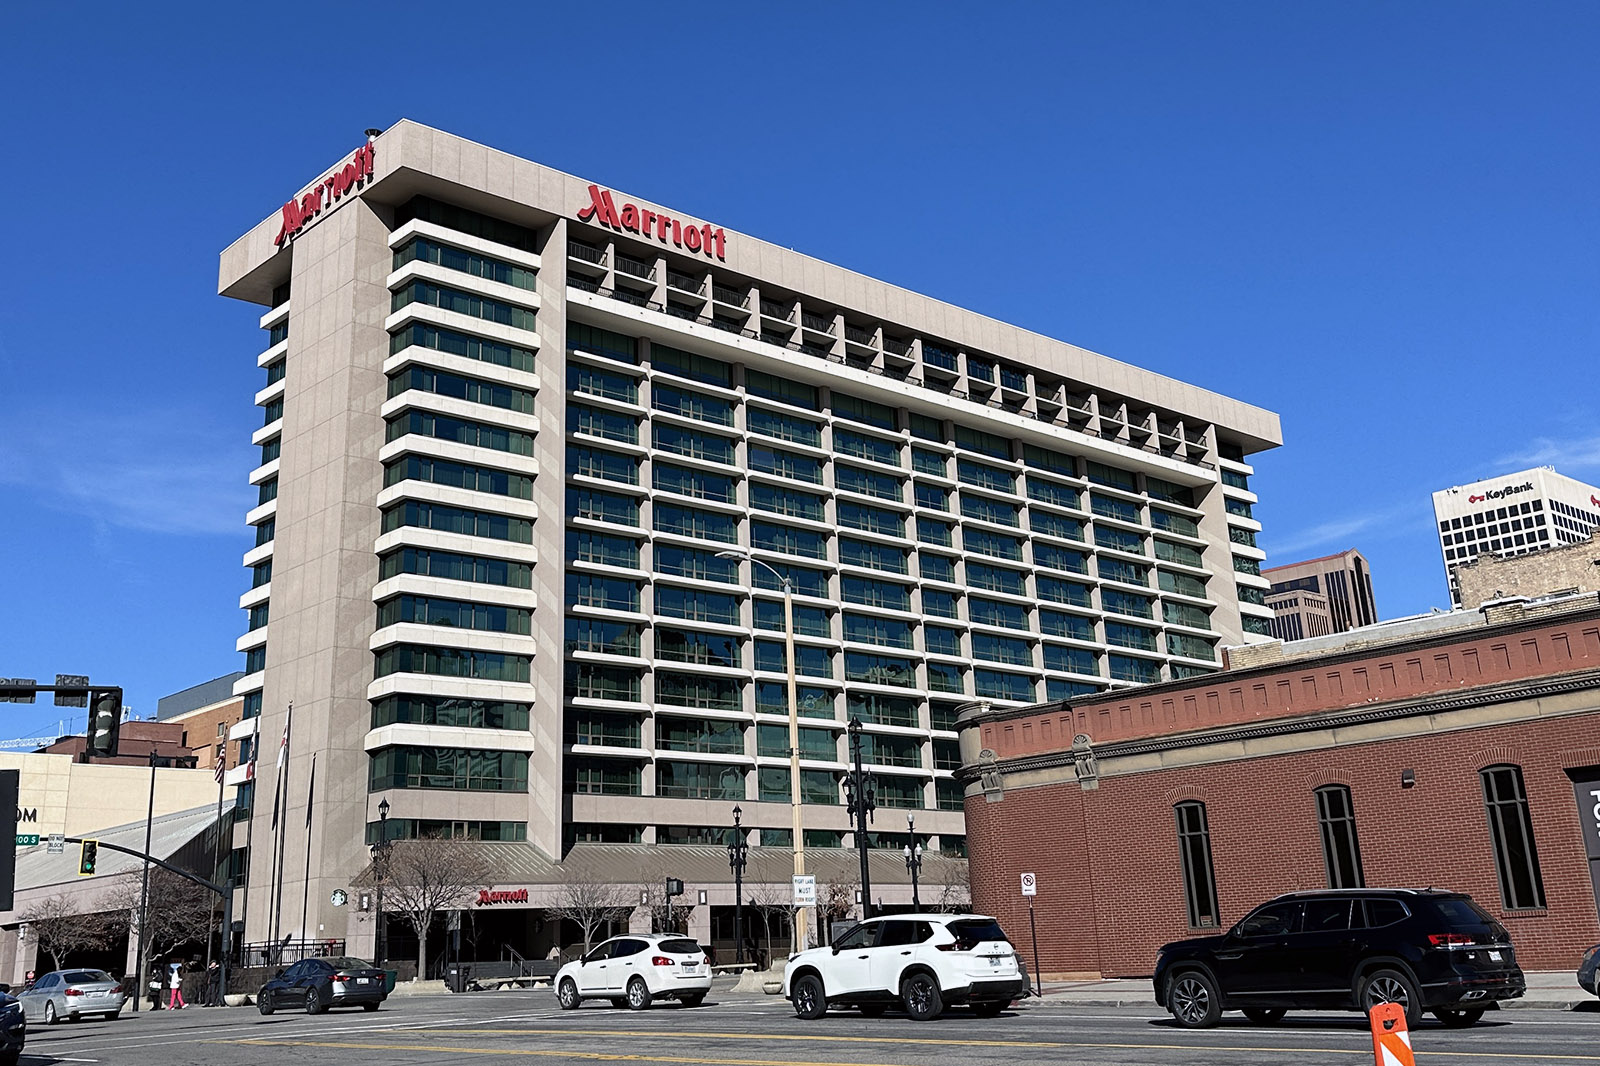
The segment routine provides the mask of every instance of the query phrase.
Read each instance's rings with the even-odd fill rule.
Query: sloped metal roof
[[[141,859],[103,848],[98,855],[95,875],[83,878],[78,875],[80,850],[77,844],[68,844],[63,854],[49,855],[45,842],[17,850],[15,887],[20,891],[54,885],[71,885],[75,887],[92,887],[112,877],[139,871],[142,867]],[[156,817],[153,822],[150,851],[157,858],[167,860],[211,829],[217,820],[218,806],[211,804]],[[89,838],[144,851],[146,825],[143,820],[99,831]],[[224,820],[232,812],[233,803],[226,800],[222,806]]]

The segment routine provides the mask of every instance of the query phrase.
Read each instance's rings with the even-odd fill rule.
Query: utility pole
[[[736,804],[732,811],[734,821],[733,828],[733,835],[727,846],[729,854],[729,864],[735,879],[736,898],[735,907],[735,963],[742,963],[744,950],[742,922],[742,876],[746,865],[748,848],[741,822],[742,809]]]
[[[148,981],[146,953],[148,941],[147,934],[148,902],[150,874],[150,854],[153,832],[153,811],[157,764],[157,754],[153,745],[148,757],[151,773],[143,860],[139,917],[139,931],[136,958],[136,984],[132,1007],[137,1012],[144,987]]]

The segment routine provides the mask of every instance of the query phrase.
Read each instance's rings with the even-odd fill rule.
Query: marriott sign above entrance
[[[708,224],[696,225],[625,202],[619,211],[614,201],[612,192],[592,184],[588,188],[590,203],[577,211],[576,216],[582,222],[594,221],[611,229],[630,232],[671,243],[692,253],[702,253],[725,262],[725,230]]]

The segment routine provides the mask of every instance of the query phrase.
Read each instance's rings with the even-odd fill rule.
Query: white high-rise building
[[[363,865],[385,800],[390,836],[447,833],[481,839],[494,855],[498,910],[547,905],[543,870],[572,847],[655,848],[690,869],[694,845],[721,850],[737,803],[752,847],[792,844],[781,574],[793,586],[805,848],[820,859],[855,840],[841,798],[849,721],[862,721],[879,804],[874,844],[900,849],[908,815],[932,852],[965,853],[955,714],[962,703],[1066,699],[1220,669],[1218,646],[1266,638],[1269,620],[1247,456],[1281,443],[1277,415],[419,125],[404,121],[354,150],[222,253],[220,292],[263,308],[257,509],[240,692],[270,754],[294,705],[284,898],[311,902],[278,918],[280,934],[371,935],[325,901]],[[256,803],[252,884],[269,883],[271,800]],[[309,752],[318,753],[309,893],[302,861]],[[726,856],[705,855],[710,905],[732,904]],[[266,938],[268,891],[248,897],[249,941]],[[890,884],[885,902],[910,902],[909,886]],[[983,269],[972,252],[950,252],[965,269]],[[256,784],[274,789],[269,757]]]
[[[1600,488],[1558,473],[1549,466],[1502,475],[1433,492],[1432,497],[1440,543],[1453,606],[1461,606],[1457,566],[1479,554],[1518,555],[1586,540],[1600,524]]]

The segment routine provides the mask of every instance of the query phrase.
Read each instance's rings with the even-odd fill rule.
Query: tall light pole
[[[863,920],[873,916],[868,855],[868,823],[876,807],[875,792],[869,777],[862,769],[862,726],[858,718],[852,717],[847,726],[853,762],[853,771],[846,776],[847,810],[853,818],[862,892]]]
[[[913,896],[913,908],[920,913],[919,875],[922,864],[923,849],[914,832],[914,815],[907,815],[909,841],[903,848],[905,864],[910,873]]]
[[[732,809],[733,819],[733,835],[728,844],[729,863],[735,879],[736,898],[735,911],[735,963],[743,963],[742,896],[742,875],[746,865],[748,848],[741,822],[742,809],[736,804]]]
[[[387,830],[387,822],[390,806],[386,798],[378,806],[380,831],[379,840],[374,846],[374,853],[376,880],[376,902],[377,912],[375,934],[375,964],[380,966],[384,965],[386,949],[385,939],[384,882],[386,877],[389,845]]]
[[[781,582],[784,599],[784,620],[789,726],[789,743],[792,822],[793,872],[797,877],[805,873],[801,799],[796,664],[794,645],[792,586],[790,579],[775,568],[742,549],[730,549],[716,552],[718,558],[743,560],[764,568]],[[795,908],[795,919],[792,926],[792,954],[802,950],[806,942],[806,916],[803,908]]]

